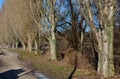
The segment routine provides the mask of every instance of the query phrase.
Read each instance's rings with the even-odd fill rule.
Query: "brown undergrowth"
[[[75,56],[74,52],[73,52],[66,54],[64,58],[62,59],[64,60],[58,61],[54,60],[56,61],[54,61],[50,59],[50,55],[49,51],[47,52],[45,53],[47,54],[41,55],[36,55],[33,53],[28,53],[24,51],[17,50],[16,52],[18,52],[19,56],[20,59],[26,62],[30,62],[32,66],[34,66],[39,72],[43,73],[48,76],[54,79],[56,79],[76,79],[74,78],[79,79],[80,76],[87,75],[96,75],[94,70],[91,67],[85,56],[78,53],[76,56],[77,56],[77,66],[76,66],[75,65],[75,61],[74,63],[75,57]],[[74,69],[76,67],[76,68],[75,72]],[[74,70],[74,73],[73,74],[72,73]],[[71,75],[71,74],[72,74],[72,77]],[[71,77],[71,78],[70,77],[71,76]]]

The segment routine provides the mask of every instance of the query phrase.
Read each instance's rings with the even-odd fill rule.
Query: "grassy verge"
[[[24,51],[17,51],[19,55],[19,58],[24,61],[28,61],[32,63],[32,65],[37,69],[41,71],[39,72],[45,73],[47,75],[52,77],[56,79],[67,79],[72,71],[74,67],[66,65],[65,66],[62,62],[56,61],[51,61],[48,57],[48,55],[41,55],[37,56],[33,53],[28,53]],[[74,77],[78,77],[82,75],[87,75],[92,73],[88,72],[90,71],[84,70],[77,69],[74,75]]]

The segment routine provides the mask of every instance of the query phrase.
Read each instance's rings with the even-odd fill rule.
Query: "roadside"
[[[19,55],[19,59],[20,59],[25,62],[31,65],[33,65],[31,66],[37,69],[36,73],[40,73],[40,72],[44,74],[50,78],[51,79],[70,79],[72,78],[69,78],[71,75],[74,69],[74,65],[70,65],[66,63],[67,59],[60,61],[55,61],[51,60],[49,56],[50,56],[49,53],[50,55],[49,51],[42,55],[35,55],[35,53],[30,53],[23,51],[18,50],[13,52],[17,52]],[[77,68],[74,74],[73,73],[73,77],[72,79],[80,79],[77,77],[79,77],[85,75],[95,75],[93,71],[87,69],[83,69]],[[83,78],[79,78],[81,79],[83,79]],[[81,61],[83,61],[82,59]],[[86,79],[85,77],[84,79]]]
[[[76,68],[75,72],[74,73],[72,78],[69,78],[71,73],[73,72],[74,68],[75,67],[68,64],[67,65],[65,61],[54,61],[50,60],[49,55],[50,57],[49,53],[50,55],[49,51],[42,55],[35,55],[35,53],[29,53],[24,51],[20,51],[18,50],[13,52],[17,52],[19,56],[19,59],[23,61],[29,65],[37,69],[37,71],[35,71],[36,75],[40,78],[38,79],[43,79],[39,77],[42,76],[40,77],[44,77],[44,75],[48,76],[49,78],[44,78],[47,79],[51,78],[49,79],[120,79],[120,75],[116,75],[112,77],[108,78],[103,78],[103,76],[97,75],[98,74],[94,71],[93,70],[84,68],[84,67],[89,64],[84,63],[85,61],[85,58],[84,60],[81,56],[80,61],[82,68]],[[83,60],[84,62],[82,62]],[[44,74],[41,74],[42,73]]]

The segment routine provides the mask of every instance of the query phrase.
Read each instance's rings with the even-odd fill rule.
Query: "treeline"
[[[49,48],[51,56],[50,56],[52,60],[56,60],[58,56],[59,55],[58,50],[66,50],[70,48],[75,49],[73,50],[78,51],[75,53],[81,53],[82,48],[84,39],[84,36],[87,32],[91,37],[94,50],[95,51],[97,52],[98,56],[97,73],[106,77],[111,76],[113,76],[115,72],[113,58],[113,44],[114,32],[114,28],[116,24],[119,25],[115,22],[119,22],[117,18],[116,20],[115,13],[118,17],[117,11],[118,13],[119,6],[117,0],[65,0],[16,0],[6,0],[2,10],[0,12],[0,43],[2,47],[11,48],[15,48],[22,47],[22,50],[30,52],[35,51],[37,54],[38,52],[43,53],[40,48],[44,47],[44,43],[48,42],[46,43]],[[60,40],[61,40],[62,38],[62,46]],[[64,47],[65,48],[61,49],[60,48]]]

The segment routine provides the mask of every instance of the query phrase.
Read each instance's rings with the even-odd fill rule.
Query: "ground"
[[[33,52],[31,53],[23,51],[17,51],[19,50],[13,52],[18,52],[19,56],[19,60],[20,59],[23,61],[28,63],[29,64],[31,63],[32,66],[38,70],[36,71],[43,73],[49,77],[51,79],[80,79],[78,78],[82,79],[80,78],[84,79],[81,77],[79,76],[86,75],[95,75],[95,72],[93,71],[89,68],[87,67],[90,67],[86,65],[89,65],[85,63],[86,61],[84,57],[82,57],[84,56],[80,57],[80,62],[77,62],[81,64],[81,66],[76,67],[76,70],[75,67],[75,65],[70,65],[70,61],[74,61],[70,59],[70,60],[69,62],[69,57],[65,57],[63,60],[59,61],[54,60],[54,61],[50,59],[50,53],[49,51],[42,55],[38,54],[40,55],[35,55]],[[74,68],[75,70],[75,71],[73,74]],[[29,61],[30,63],[27,62]],[[73,64],[72,62],[71,64]],[[85,79],[87,78],[83,78]]]
[[[112,77],[108,78],[104,78],[99,76],[99,75],[96,74],[96,72],[93,72],[89,69],[84,68],[86,64],[87,65],[84,61],[86,60],[84,58],[80,57],[80,59],[79,59],[81,64],[80,69],[78,66],[76,69],[73,75],[74,76],[70,78],[71,75],[75,67],[68,64],[67,65],[65,61],[53,61],[49,59],[49,52],[44,55],[36,55],[33,53],[29,53],[22,51],[11,51],[11,52],[7,50],[4,50],[4,52],[1,56],[0,54],[0,79],[38,79],[36,78],[41,79],[120,79],[120,75],[116,75]],[[18,52],[19,53],[14,53],[14,52]],[[43,72],[44,74],[44,75],[42,74]],[[66,58],[65,60],[67,60]],[[48,77],[50,78],[47,78]]]
[[[38,79],[33,76],[33,71],[35,71],[23,65],[22,62],[18,59],[18,55],[14,53],[9,52],[8,50],[4,50],[4,54],[2,55],[0,55],[0,79]]]

